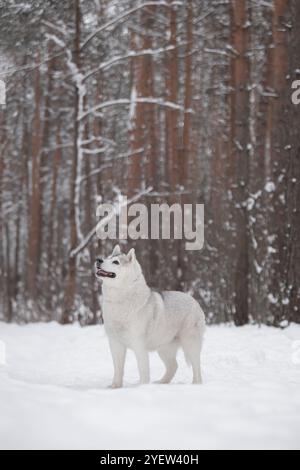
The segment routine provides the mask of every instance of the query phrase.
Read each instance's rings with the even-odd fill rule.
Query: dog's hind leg
[[[165,365],[166,369],[165,374],[161,380],[156,383],[167,384],[171,382],[175,375],[178,368],[178,365],[176,357],[178,348],[178,343],[174,341],[174,342],[168,344],[158,349],[158,353]]]
[[[192,365],[193,373],[193,384],[202,384],[201,365],[200,361],[201,351],[201,346],[202,341],[199,335],[190,335],[186,334],[188,335],[184,335],[180,338],[181,342],[181,345],[183,349],[187,362]]]

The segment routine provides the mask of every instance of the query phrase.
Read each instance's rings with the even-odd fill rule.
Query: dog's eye
[[[113,261],[113,264],[118,265],[120,265],[120,262],[118,261]]]

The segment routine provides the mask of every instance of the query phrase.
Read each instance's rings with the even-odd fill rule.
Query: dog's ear
[[[128,261],[131,262],[135,261],[136,257],[135,250],[134,248],[130,250],[127,256]]]
[[[112,255],[113,256],[119,256],[121,253],[121,249],[119,245],[116,245],[114,248]]]

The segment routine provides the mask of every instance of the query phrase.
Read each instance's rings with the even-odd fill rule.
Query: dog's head
[[[128,254],[122,254],[119,244],[114,249],[111,255],[107,258],[98,258],[96,261],[96,277],[107,285],[114,286],[122,286],[126,282],[127,284],[136,280],[141,275],[141,268],[136,258],[135,251],[134,249],[130,250]]]

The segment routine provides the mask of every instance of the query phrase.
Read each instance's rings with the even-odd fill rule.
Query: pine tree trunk
[[[78,209],[76,206],[76,187],[78,175],[78,168],[79,150],[78,146],[79,136],[79,123],[78,119],[79,113],[79,104],[80,96],[78,87],[76,82],[74,94],[74,123],[73,146],[73,156],[70,181],[70,209],[69,213],[70,225],[70,252],[75,249],[78,243],[78,230],[76,216],[76,212]],[[64,311],[62,318],[62,323],[67,324],[72,321],[72,317],[74,305],[76,289],[77,263],[76,257],[69,256],[68,271],[65,293]],[[75,34],[73,59],[77,69],[79,71],[81,66],[80,55],[81,21],[81,17],[80,0],[75,0]]]
[[[287,268],[287,245],[288,241],[286,201],[282,200],[286,198],[287,178],[287,163],[289,159],[289,131],[287,122],[288,112],[285,102],[291,97],[287,95],[288,87],[287,75],[288,71],[288,30],[284,22],[288,7],[288,0],[275,0],[274,5],[272,23],[272,44],[269,51],[268,62],[268,88],[271,95],[268,100],[267,117],[266,142],[265,146],[266,150],[266,171],[267,195],[266,200],[268,243],[268,251],[269,255],[267,264],[268,290],[268,323],[277,326],[285,319],[285,308],[284,304],[288,294],[286,290]]]
[[[28,270],[27,274],[28,290],[29,299],[36,302],[38,293],[38,281],[37,277],[40,255],[39,257],[39,252],[41,236],[41,180],[40,176],[41,150],[41,80],[39,67],[37,67],[35,71],[35,110],[32,134],[33,134],[32,141],[31,185],[30,206],[30,211],[28,249]],[[39,62],[39,55],[35,61]]]
[[[166,111],[166,148],[165,152],[166,156],[167,170],[168,180],[171,190],[175,190],[180,181],[179,176],[179,172],[183,169],[180,168],[179,155],[178,121],[179,115],[178,110],[168,109]],[[178,89],[179,85],[178,80],[178,62],[177,39],[177,13],[175,7],[173,6],[169,8],[169,29],[168,33],[170,37],[169,42],[169,46],[172,46],[174,49],[167,53],[166,67],[166,95],[168,101],[175,103],[177,103],[178,95]],[[172,4],[172,0],[168,1]]]
[[[300,117],[300,106],[294,105],[287,96],[290,136],[290,153],[288,177],[287,203],[288,209],[288,235],[287,258],[287,277],[286,281],[288,294],[288,303],[285,301],[286,315],[289,322],[293,322],[300,323],[300,146],[299,139]],[[292,0],[290,4],[290,13],[292,25],[292,29],[289,44],[290,68],[290,76],[292,82],[300,79],[299,68],[300,32],[300,4],[298,0]]]
[[[4,315],[6,319],[8,319],[7,310],[6,279],[7,273],[5,259],[6,259],[5,246],[5,233],[4,210],[3,204],[4,192],[4,181],[5,161],[4,157],[8,142],[6,135],[5,123],[5,119],[0,115],[0,294],[1,292],[0,306],[3,310]]]
[[[54,255],[54,247],[53,247],[55,236],[55,213],[57,206],[57,194],[58,176],[61,159],[61,147],[60,125],[58,125],[56,132],[56,147],[53,157],[52,177],[51,192],[51,197],[48,227],[49,234],[48,239],[47,257],[48,265],[48,270],[47,277],[49,283],[51,277],[53,265]]]
[[[138,98],[154,97],[154,81],[153,58],[149,55],[143,55],[132,59],[132,78],[131,97],[132,101],[130,113],[130,131],[131,151],[134,155],[130,159],[128,185],[129,191],[129,195],[132,195],[140,189],[144,181],[151,185],[156,185],[157,167],[157,152],[155,118],[155,107],[151,104],[134,102]],[[151,34],[155,19],[156,7],[150,7],[141,12],[141,21],[142,33],[138,37],[136,33],[132,33],[132,49],[137,52],[145,50],[151,50],[153,46]]]
[[[185,110],[183,128],[183,134],[182,151],[179,166],[181,178],[181,185],[187,188],[191,186],[195,170],[195,166],[192,157],[193,144],[192,139],[192,116],[191,112],[193,103],[192,96],[193,98],[193,78],[192,74],[193,70],[193,60],[192,56],[193,44],[193,3],[188,1],[187,8],[186,30],[187,32],[187,43],[185,61],[185,93],[184,106]]]
[[[247,54],[249,47],[249,34],[247,0],[231,0],[231,15],[232,45],[234,52],[231,62],[231,96],[230,137],[229,186],[232,196],[231,205],[232,209],[233,239],[233,280],[234,284],[233,291],[234,320],[237,326],[245,325],[249,321],[248,302],[249,288],[248,284],[249,268],[249,246],[248,217],[246,203],[247,199],[249,154],[248,145],[250,141],[249,132],[249,61]]]

